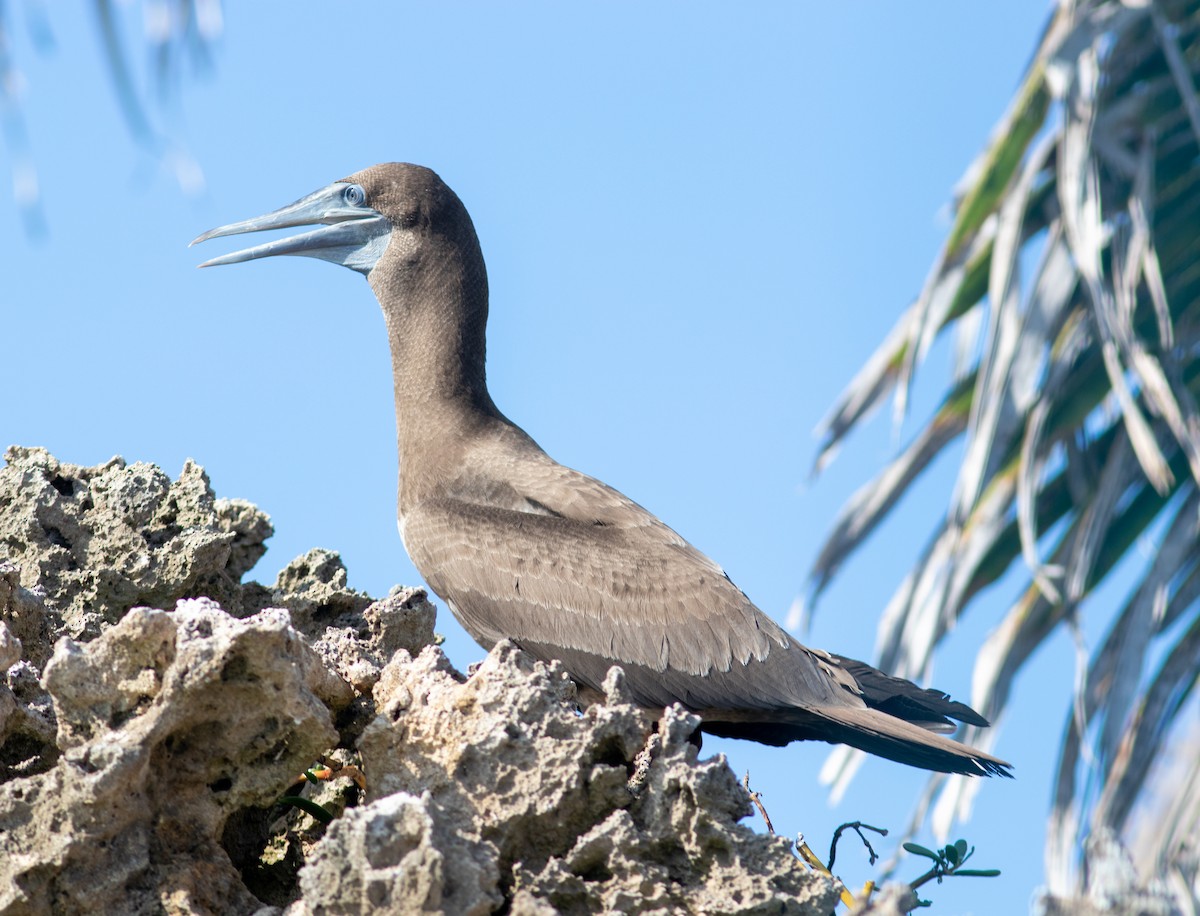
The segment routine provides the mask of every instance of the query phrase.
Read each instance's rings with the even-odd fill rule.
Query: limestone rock
[[[437,613],[421,588],[394,587],[388,597],[378,601],[347,587],[347,573],[339,556],[331,551],[315,549],[291,563],[280,573],[273,590],[274,602],[291,610],[294,625],[308,636],[328,667],[335,671],[361,695],[369,694],[388,661],[400,650],[415,654],[435,640],[433,628]]]
[[[699,719],[676,708],[668,710],[649,741],[652,761],[639,792],[628,786],[635,758],[647,743],[641,711],[622,700],[619,676],[610,678],[608,701],[576,713],[573,684],[557,663],[546,666],[502,641],[468,680],[452,669],[438,648],[427,648],[414,662],[400,654],[385,670],[374,691],[378,715],[358,743],[375,793],[421,793],[432,836],[451,835],[469,843],[472,861],[493,863],[483,874],[497,874],[501,893],[512,896],[513,913],[828,913],[837,899],[831,885],[810,876],[790,852],[788,840],[758,835],[736,822],[750,813],[749,799],[722,757],[699,762],[690,739]],[[498,888],[470,885],[479,897],[455,901],[457,906],[478,905]]]
[[[269,518],[249,503],[215,498],[203,469],[189,461],[175,481],[154,466],[114,459],[93,469],[64,464],[41,449],[10,448],[0,484],[0,914],[121,912],[342,914],[427,912],[455,914],[646,913],[830,913],[836,897],[832,884],[805,871],[784,840],[756,834],[738,822],[750,812],[747,796],[721,757],[700,761],[690,738],[697,719],[675,708],[655,724],[630,702],[618,668],[609,674],[604,698],[584,708],[562,667],[538,663],[503,641],[468,679],[454,669],[434,641],[434,609],[421,589],[397,588],[379,602],[352,588],[338,554],[314,549],[286,566],[270,588],[241,580],[265,549]],[[333,781],[313,790],[299,774],[321,759]],[[301,793],[308,814],[280,802]]]
[[[919,896],[908,884],[894,882],[886,884],[873,895],[868,904],[861,910],[862,916],[904,916],[919,907]]]
[[[291,610],[294,624],[300,631],[312,636],[320,635],[326,626],[342,618],[359,614],[372,603],[372,599],[364,593],[349,588],[347,572],[337,552],[316,548],[294,560],[279,573],[272,591],[274,603],[279,606],[286,606]]]
[[[59,621],[36,593],[20,586],[19,567],[0,561],[0,783],[16,776],[32,775],[52,767],[59,754],[54,742],[56,725],[50,697],[41,686],[39,666],[49,657],[51,641]]]
[[[21,567],[21,586],[43,588],[47,603],[61,618],[68,636],[91,639],[135,605],[171,607],[179,598],[204,595],[215,598],[230,611],[241,612],[244,564],[262,550],[262,541],[272,532],[267,516],[247,504],[217,503],[203,469],[189,460],[174,483],[159,468],[140,462],[128,465],[119,457],[92,469],[60,462],[43,449],[12,447],[5,452],[6,465],[0,473],[0,559]]]
[[[290,626],[285,611],[266,611],[245,620],[234,619],[206,598],[181,602],[173,613],[138,607],[88,645],[61,640],[43,676],[57,713],[60,759],[49,772],[8,782],[0,788],[0,912],[60,913],[147,912],[162,908],[179,912],[250,912],[258,906],[218,841],[226,819],[239,809],[271,803],[294,775],[337,738],[328,704],[344,700],[310,648]]]
[[[498,889],[498,874],[494,858],[453,832],[431,812],[428,794],[420,798],[398,791],[365,806],[349,811],[333,825],[323,841],[316,846],[311,861],[301,873],[303,903],[294,910],[324,916],[378,912],[397,913],[452,913],[467,916],[484,916],[499,909],[504,901]]]

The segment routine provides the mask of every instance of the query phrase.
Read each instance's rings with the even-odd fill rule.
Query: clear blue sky
[[[157,463],[174,476],[189,455],[207,467],[218,495],[250,499],[272,515],[277,532],[255,575],[269,583],[282,565],[314,545],[340,550],[355,586],[381,596],[395,583],[419,583],[395,531],[395,438],[387,347],[377,305],[361,277],[321,262],[289,258],[197,272],[195,264],[230,247],[186,248],[202,229],[265,212],[376,161],[405,160],[432,166],[463,198],[478,228],[490,272],[489,380],[495,401],[556,458],[621,488],[717,560],[765,611],[783,619],[841,502],[894,452],[895,439],[885,416],[855,438],[823,478],[808,484],[817,421],[919,288],[945,234],[948,194],[1006,106],[1050,10],[1046,0],[986,5],[946,1],[915,4],[352,4],[229,5],[213,72],[185,82],[180,104],[163,118],[205,172],[205,190],[191,196],[123,130],[90,16],[51,9],[56,50],[35,55],[16,6],[15,54],[28,82],[24,99],[50,234],[40,244],[24,236],[7,182],[0,182],[6,394],[0,413],[0,444],[44,445],[65,461],[92,465],[116,454]],[[1062,639],[1037,658],[1018,690],[998,750],[1017,765],[1018,780],[985,784],[973,821],[960,831],[979,847],[978,863],[1005,869],[1000,880],[964,879],[928,889],[940,914],[1023,912],[1038,881],[1050,772],[1066,709],[1073,657]],[[705,752],[725,752],[739,774],[749,769],[780,832],[803,833],[822,855],[837,823],[857,819],[901,830],[924,779],[917,771],[874,759],[862,769],[847,800],[831,811],[816,778],[826,748],[812,744],[780,749],[706,739]],[[877,617],[945,505],[951,466],[913,496],[826,593],[808,641],[870,659]],[[952,636],[936,667],[936,685],[969,700],[972,653],[1009,596],[997,595]],[[450,658],[462,668],[483,654],[439,606]],[[853,887],[874,873],[851,838],[844,839],[837,868]],[[932,402],[944,364],[936,359],[917,388],[917,413]],[[131,38],[141,26],[137,7],[126,12]]]

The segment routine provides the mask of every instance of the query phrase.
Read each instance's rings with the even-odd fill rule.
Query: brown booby
[[[484,379],[488,288],[484,261],[471,217],[455,193],[429,168],[391,162],[365,169],[269,214],[207,231],[193,242],[249,232],[321,224],[319,228],[208,260],[202,267],[286,254],[317,257],[364,273],[383,310],[391,350],[399,456],[398,522],[402,540],[416,568],[468,631],[486,650],[506,637],[540,660],[559,659],[578,684],[598,690],[611,666],[620,665],[636,702],[651,710],[678,703],[702,716],[701,731],[776,745],[807,739],[843,743],[914,766],[954,773],[1006,776],[1010,764],[939,734],[955,730],[953,719],[983,727],[988,722],[966,705],[843,656],[804,647],[757,608],[716,564],[643,507],[594,478],[558,464],[493,404]]]

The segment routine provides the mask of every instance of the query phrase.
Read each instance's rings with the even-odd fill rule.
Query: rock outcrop
[[[174,482],[157,467],[115,459],[91,469],[64,464],[40,449],[10,448],[0,481],[0,914],[87,913],[230,913],[345,914],[366,912],[483,914],[618,913],[828,914],[837,902],[833,884],[806,871],[782,839],[757,834],[738,822],[751,812],[747,795],[721,757],[700,760],[691,742],[695,717],[673,708],[655,726],[627,698],[619,668],[609,673],[605,700],[582,709],[562,667],[535,662],[510,643],[500,643],[469,678],[455,670],[435,643],[433,607],[420,589],[398,588],[379,602],[351,588],[337,554],[316,549],[286,566],[271,587],[241,580],[263,553],[272,529],[267,516],[248,502],[215,498],[202,468],[189,461]]]

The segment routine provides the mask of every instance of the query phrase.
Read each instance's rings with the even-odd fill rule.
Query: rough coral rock
[[[434,642],[435,611],[422,589],[396,586],[386,598],[368,604],[364,609],[344,615],[331,622],[314,642],[314,646],[332,670],[336,671],[361,694],[369,694],[379,679],[385,664],[401,650],[413,655]]]
[[[281,606],[288,606],[292,614],[294,625],[309,636],[319,636],[327,625],[345,617],[361,613],[372,603],[372,599],[364,593],[349,588],[347,572],[337,553],[317,547],[288,564],[278,575],[272,593],[274,601]]]
[[[483,912],[497,893],[512,900],[513,912],[612,913],[829,913],[837,898],[829,884],[814,880],[789,851],[789,841],[757,834],[737,822],[751,812],[747,795],[722,757],[699,761],[691,738],[699,719],[676,708],[668,710],[648,740],[641,711],[626,701],[619,668],[610,673],[606,701],[576,712],[574,686],[560,665],[535,662],[510,643],[502,641],[468,680],[453,670],[437,648],[426,649],[415,661],[401,655],[386,668],[374,692],[378,715],[364,733],[359,746],[376,792],[421,795],[432,837],[454,836],[470,844],[471,880],[449,876],[440,894],[458,894],[450,911]],[[639,792],[628,785],[635,759],[649,739],[652,762]],[[495,875],[498,884],[480,884],[480,875]]]
[[[240,612],[244,605],[241,578],[264,549],[262,542],[272,531],[267,516],[248,504],[216,500],[203,469],[189,460],[175,482],[154,465],[115,458],[92,469],[60,462],[43,449],[12,447],[5,452],[6,466],[0,473],[0,556],[21,568],[21,586],[42,589],[49,608],[61,618],[66,633],[77,638],[92,638],[134,606],[171,606],[177,598],[203,595],[215,598],[229,611]]]
[[[434,609],[420,589],[397,589],[379,602],[352,588],[338,554],[316,549],[287,565],[270,587],[240,581],[263,552],[272,528],[266,515],[247,502],[215,499],[202,468],[189,461],[176,481],[151,465],[113,460],[92,469],[62,463],[41,449],[9,448],[0,477],[0,855],[0,914],[107,912],[348,914],[353,913],[829,913],[836,898],[832,885],[804,870],[784,840],[756,834],[738,822],[750,812],[745,792],[721,758],[697,760],[694,717],[675,709],[654,726],[628,700],[619,670],[611,671],[604,699],[584,708],[561,666],[536,663],[510,643],[500,643],[469,679],[455,670],[434,642]],[[316,788],[297,776],[319,760],[333,781]],[[280,802],[301,793],[306,813]]]
[[[218,842],[226,819],[238,809],[271,802],[290,778],[336,739],[329,706],[349,701],[349,689],[326,671],[280,611],[267,611],[239,621],[205,598],[181,602],[172,613],[138,607],[89,644],[60,640],[43,678],[57,712],[59,760],[49,772],[5,783],[0,792],[0,912],[63,913],[114,911],[148,912],[159,907],[184,912],[230,912],[258,906]]]
[[[49,657],[57,625],[62,623],[48,608],[39,594],[20,585],[20,567],[0,559],[0,672],[4,673],[0,681],[0,781],[44,771],[55,764],[58,752],[54,742],[56,727],[50,698],[40,683],[40,668]]]

